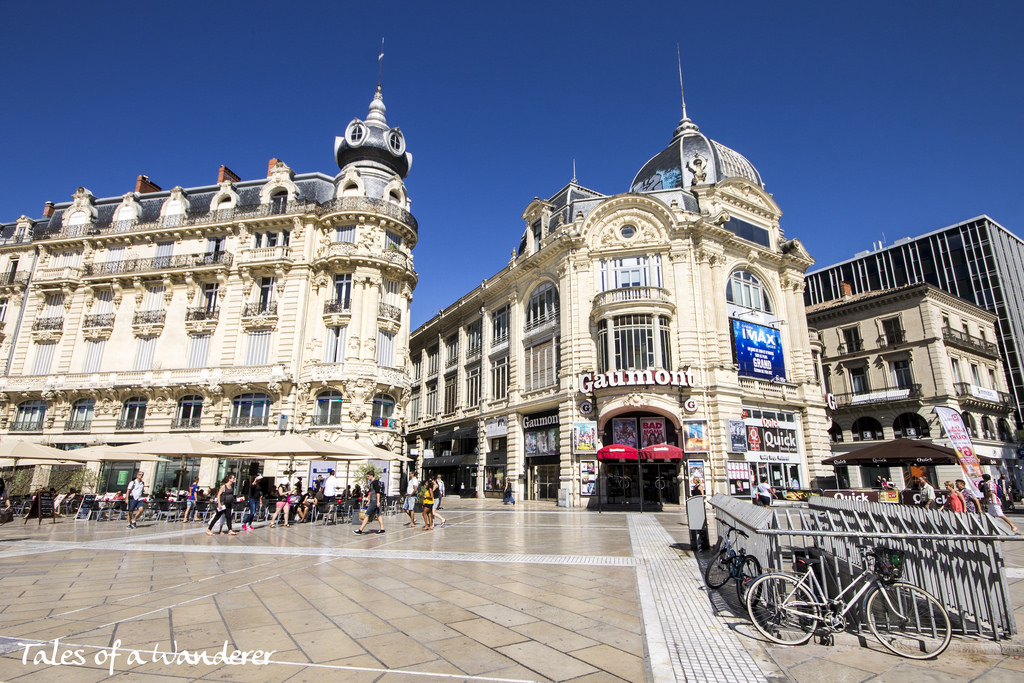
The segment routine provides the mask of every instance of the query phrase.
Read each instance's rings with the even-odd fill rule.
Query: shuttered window
[[[164,287],[161,283],[157,285],[148,285],[146,289],[146,295],[144,303],[144,310],[149,311],[156,311],[163,310],[164,306]]]
[[[155,351],[157,337],[152,336],[148,337],[140,337],[138,340],[136,354],[133,369],[137,371],[143,371],[152,369]]]
[[[257,330],[249,332],[246,359],[246,365],[252,366],[257,365],[264,365],[268,362],[271,330]]]
[[[395,334],[383,331],[378,331],[377,356],[377,365],[384,367],[394,367],[394,344]]]
[[[113,313],[113,303],[112,290],[108,289],[95,291],[95,313],[99,315],[104,315]]]
[[[210,337],[209,333],[203,334],[195,334],[190,336],[187,363],[187,368],[203,368],[207,366]]]
[[[105,340],[101,339],[93,339],[86,342],[85,357],[83,368],[83,372],[88,373],[92,373],[99,372],[104,351],[105,345]]]
[[[44,375],[49,373],[56,345],[56,342],[40,342],[36,344],[36,349],[32,372],[33,375]]]
[[[344,358],[344,349],[346,337],[347,327],[342,326],[327,327],[325,346],[324,362],[343,362]]]

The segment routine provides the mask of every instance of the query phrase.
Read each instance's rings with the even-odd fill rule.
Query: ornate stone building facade
[[[215,185],[164,191],[142,175],[135,190],[120,197],[98,198],[80,187],[70,202],[47,206],[42,219],[23,217],[4,227],[0,249],[0,354],[6,369],[0,384],[0,433],[63,447],[139,442],[170,433],[191,433],[230,444],[284,429],[362,436],[377,444],[399,451],[408,392],[409,303],[417,280],[412,253],[419,237],[404,183],[411,161],[401,129],[388,126],[379,87],[365,120],[354,119],[334,146],[339,175],[297,174],[282,161],[271,158],[266,178],[244,181],[222,166]],[[227,468],[244,473],[256,464],[209,461],[194,459],[187,468],[209,486]],[[106,467],[98,487],[102,490],[124,476],[117,467]],[[159,470],[150,474],[158,487],[175,477]],[[268,463],[268,475],[278,474],[276,463]]]
[[[706,488],[748,496],[751,474],[767,477],[777,484],[808,486],[827,473],[817,464],[828,452],[824,399],[814,338],[806,327],[802,277],[813,261],[798,241],[786,238],[778,222],[782,213],[752,165],[740,154],[704,136],[685,114],[668,148],[649,160],[624,194],[604,195],[572,182],[549,199],[530,202],[523,215],[527,227],[507,266],[412,333],[411,345],[410,449],[423,455],[423,469],[444,474],[450,491],[497,496],[506,477],[512,477],[517,495],[577,505],[678,501],[689,494],[694,477],[704,478]],[[597,461],[600,446],[626,442],[639,446],[663,442],[684,448],[684,455],[643,462]]]
[[[844,282],[845,296],[808,307],[808,324],[818,332],[823,348],[822,364],[826,386],[836,399],[829,434],[833,455],[840,455],[896,438],[921,439],[950,447],[933,408],[939,405],[961,411],[977,454],[997,462],[1001,471],[1019,483],[1014,430],[1014,401],[1006,383],[1006,376],[996,339],[997,315],[928,284],[907,285],[893,289],[855,294]],[[936,484],[963,476],[958,466],[921,466],[898,468],[848,465],[837,468],[840,488],[872,487],[878,475],[891,479],[901,489],[910,483],[911,475],[924,474]]]

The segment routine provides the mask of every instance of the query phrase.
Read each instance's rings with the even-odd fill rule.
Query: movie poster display
[[[706,495],[705,483],[706,479],[705,474],[705,469],[706,463],[702,460],[687,460],[688,472],[687,480],[688,482],[689,496]]]
[[[581,496],[591,496],[596,494],[597,490],[597,460],[580,460],[581,488]]]
[[[577,454],[595,454],[598,449],[597,423],[593,421],[573,422],[573,452]]]
[[[708,423],[705,421],[684,421],[682,425],[684,449],[685,453],[706,453],[710,452],[710,444],[708,436]]]
[[[666,423],[664,418],[646,418],[640,418],[640,424],[641,442],[640,449],[652,445],[667,443]]]
[[[613,418],[612,423],[613,443],[630,446],[638,449],[637,419],[633,418]]]
[[[729,452],[734,453],[745,453],[748,449],[746,426],[743,420],[729,420],[730,446]]]
[[[735,354],[739,375],[752,377],[765,380],[785,379],[786,371],[780,333],[776,329],[732,318],[732,331]]]

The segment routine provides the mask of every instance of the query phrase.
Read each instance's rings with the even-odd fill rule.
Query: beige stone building
[[[244,181],[222,166],[215,185],[164,190],[144,176],[123,197],[97,198],[81,187],[69,202],[47,205],[44,216],[5,225],[0,250],[0,356],[6,367],[0,382],[0,438],[13,436],[68,449],[89,445],[141,442],[169,434],[190,433],[224,443],[241,442],[280,431],[319,432],[321,437],[358,436],[393,450],[401,450],[404,407],[408,397],[409,304],[417,279],[412,256],[418,237],[404,183],[411,161],[401,129],[388,126],[379,88],[365,120],[354,119],[334,146],[339,175],[297,174],[281,160],[271,159],[266,178]],[[185,479],[197,475],[205,487],[230,470],[244,475],[262,468],[264,463],[193,458],[187,461]],[[134,463],[103,465],[98,486],[101,491],[124,487]],[[166,488],[177,481],[177,463],[144,466],[153,485]],[[284,464],[269,461],[266,474],[281,477]]]
[[[753,166],[740,154],[704,136],[685,114],[668,148],[647,162],[625,194],[605,195],[581,186],[575,179],[549,199],[532,201],[524,210],[525,231],[507,266],[414,331],[411,342],[412,388],[408,417],[410,449],[421,457],[425,472],[444,474],[449,492],[499,496],[506,476],[513,478],[516,497],[554,500],[574,506],[677,502],[689,495],[694,478],[703,479],[707,488],[747,496],[752,472],[782,485],[808,486],[826,472],[817,463],[829,454],[823,389],[815,355],[818,343],[805,324],[802,277],[813,261],[797,240],[786,238],[779,224],[781,212]],[[643,446],[664,442],[684,449],[639,460],[598,460],[597,449],[617,442]]]
[[[950,447],[933,408],[941,405],[961,411],[978,454],[1000,463],[998,469],[1017,478],[1013,404],[995,335],[996,315],[928,284],[917,284],[884,291],[853,295],[847,286],[844,298],[808,306],[808,326],[817,330],[823,350],[824,380],[835,401],[829,433],[833,453],[839,455],[894,438],[923,439]],[[836,468],[841,487],[872,486],[879,475],[892,479],[901,489],[912,472],[905,468],[847,466]],[[920,471],[937,483],[962,476],[956,466],[921,466]]]

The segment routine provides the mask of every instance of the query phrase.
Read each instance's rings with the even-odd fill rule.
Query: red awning
[[[605,446],[598,450],[597,454],[598,460],[638,460],[638,450],[628,445],[615,444]]]
[[[641,449],[640,454],[644,460],[682,460],[684,455],[683,450],[678,447],[666,444],[650,445]]]

